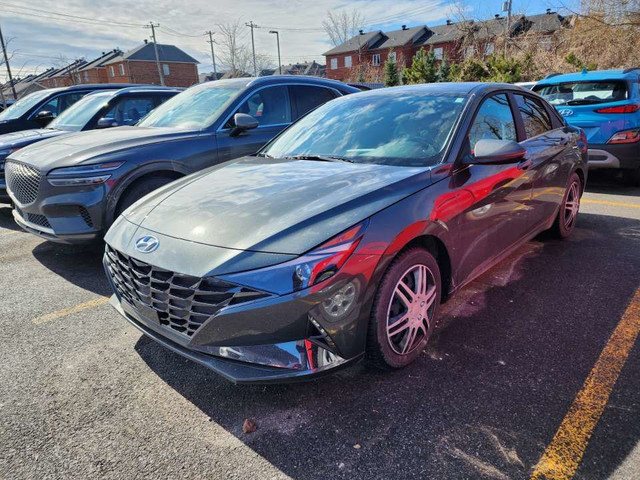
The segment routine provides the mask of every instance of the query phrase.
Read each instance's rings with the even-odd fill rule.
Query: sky
[[[43,0],[28,3],[23,0],[0,0],[0,25],[11,56],[12,75],[19,76],[42,71],[50,66],[62,66],[62,62],[83,57],[89,61],[106,51],[116,48],[126,51],[139,45],[151,35],[150,29],[142,27],[152,22],[161,24],[155,33],[159,44],[175,44],[202,63],[198,66],[201,72],[212,72],[210,48],[204,33],[209,30],[216,31],[218,25],[237,21],[254,22],[261,28],[255,29],[256,52],[269,57],[277,65],[276,39],[268,30],[279,30],[283,64],[314,60],[324,63],[322,54],[332,46],[322,27],[328,11],[357,10],[365,16],[365,30],[392,30],[407,26],[443,24],[449,18],[457,20],[463,11],[465,18],[486,19],[501,11],[502,0],[295,0],[192,0],[185,2],[174,0]],[[577,8],[578,0],[513,0],[513,12],[530,14],[542,13],[547,9]],[[250,30],[247,26],[243,40],[250,46]],[[6,80],[6,70],[0,66],[0,80]]]

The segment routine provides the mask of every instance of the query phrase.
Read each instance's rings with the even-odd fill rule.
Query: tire
[[[550,231],[556,237],[560,239],[564,239],[570,236],[574,229],[578,219],[580,201],[582,190],[582,183],[579,176],[574,172],[569,179],[558,214]]]
[[[623,172],[623,178],[626,185],[633,187],[640,187],[640,168],[635,169],[625,169]]]
[[[114,218],[117,218],[121,213],[138,200],[149,193],[175,180],[174,179],[162,176],[158,176],[141,179],[128,188],[120,199],[118,203]]]
[[[384,275],[375,296],[370,318],[365,359],[368,365],[384,370],[399,369],[415,361],[424,349],[434,330],[436,314],[441,298],[441,278],[439,266],[434,256],[423,248],[415,247],[402,252],[390,265]],[[418,289],[418,275],[427,278],[426,289]],[[387,330],[391,318],[403,317],[390,325],[394,326],[389,334]],[[411,290],[413,297],[407,294]],[[406,300],[401,302],[403,295]],[[404,281],[404,287],[399,282]]]

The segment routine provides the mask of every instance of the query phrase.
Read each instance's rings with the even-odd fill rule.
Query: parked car
[[[624,176],[633,184],[640,185],[640,68],[630,68],[622,70],[595,71],[560,75],[552,74],[536,84],[534,90],[554,105],[569,124],[583,129],[586,133],[589,145],[589,168],[622,169]]]
[[[1,99],[0,102],[0,112],[1,112],[10,106],[14,103],[14,100],[12,99],[6,99],[6,97],[3,103]]]
[[[30,94],[18,100],[9,107],[0,113],[0,135],[13,132],[44,127],[65,110],[87,94],[96,90],[119,89],[133,85],[130,84],[91,84],[74,86],[41,90]]]
[[[539,233],[550,228],[560,239],[570,235],[576,224],[580,200],[587,176],[587,146],[578,129],[564,125],[556,110],[538,96],[507,84],[434,83],[369,91],[331,101],[303,118],[257,153],[187,177],[156,191],[130,207],[117,219],[106,236],[105,267],[115,293],[110,302],[133,325],[164,346],[237,382],[297,381],[367,358],[371,364],[388,369],[400,368],[417,359],[432,333],[440,302]]]
[[[134,125],[154,108],[184,89],[177,88],[152,87],[131,87],[119,90],[101,90],[88,94],[73,105],[48,124],[47,128],[20,131],[0,136],[0,202],[8,202],[9,198],[6,192],[6,185],[4,171],[4,161],[7,156],[20,149],[37,142],[47,139],[82,131],[126,125]]]
[[[113,128],[106,132],[91,131],[78,133],[61,139],[50,139],[12,153],[7,159],[5,166],[7,190],[16,207],[13,212],[16,222],[25,230],[50,240],[69,243],[85,243],[101,239],[107,228],[121,212],[144,195],[189,173],[245,155],[254,153],[293,121],[326,101],[358,90],[338,82],[319,78],[286,76],[223,80],[196,85],[177,95],[154,110],[136,126]]]

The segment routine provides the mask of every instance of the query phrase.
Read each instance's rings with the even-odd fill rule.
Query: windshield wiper
[[[273,156],[263,152],[258,152],[260,153],[256,153],[255,156],[262,157],[270,158],[274,158]]]
[[[331,162],[343,162],[354,163],[353,160],[346,158],[337,156],[333,156],[313,154],[303,154],[299,155],[294,155],[285,157],[285,159],[298,160],[324,161]]]

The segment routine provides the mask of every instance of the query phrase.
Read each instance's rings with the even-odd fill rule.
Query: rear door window
[[[155,108],[155,103],[153,97],[131,96],[133,97],[126,97],[121,99],[108,111],[104,117],[116,121],[120,125],[134,125],[142,118]]]
[[[594,81],[572,82],[564,82],[555,84],[539,85],[534,87],[534,91],[539,94],[551,104],[555,106],[571,106],[596,104],[613,102],[625,100],[629,98],[627,85],[624,81],[613,80],[609,81]]]
[[[548,114],[543,105],[540,101],[531,97],[515,94],[517,105],[523,121],[527,138],[531,138],[544,133],[552,129],[552,124]]]
[[[290,87],[290,91],[292,96],[292,101],[296,109],[296,119],[302,116],[321,105],[336,97],[333,91],[323,87],[300,85],[295,85]]]

